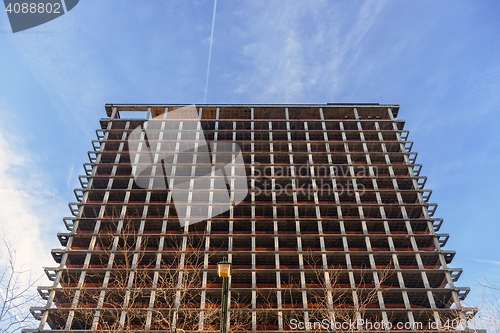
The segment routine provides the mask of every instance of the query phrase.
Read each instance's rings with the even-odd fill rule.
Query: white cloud
[[[0,124],[0,230],[15,247],[16,255],[16,266],[31,272],[32,277],[37,277],[43,274],[43,266],[53,266],[57,265],[51,258],[50,249],[57,246],[57,240],[55,236],[55,231],[59,224],[61,212],[55,211],[57,197],[54,192],[46,182],[35,161],[37,157],[23,147],[21,137],[6,129],[4,124]],[[5,265],[6,255],[5,248],[0,246],[0,262],[1,266]],[[46,236],[48,231],[52,231],[50,240]],[[25,282],[29,276],[29,272],[25,276]]]
[[[59,221],[55,217],[54,193],[50,191],[32,158],[32,154],[23,148],[21,138],[6,130],[5,126],[0,123],[0,232],[4,240],[0,240],[0,274],[6,271],[7,276],[2,277],[0,292],[4,295],[12,293],[23,298],[8,303],[8,313],[3,316],[4,324],[9,321],[9,316],[16,318],[26,325],[37,325],[36,321],[32,321],[28,307],[34,303],[24,303],[26,299],[33,296],[43,305],[43,300],[37,296],[36,285],[52,285],[44,275],[43,267],[53,267],[57,265],[51,258],[50,249],[57,246],[55,242],[54,222]],[[44,233],[51,230],[52,242],[47,240]],[[10,287],[6,287],[7,279],[12,279]],[[10,259],[14,261],[14,268],[9,265]],[[18,273],[14,273],[9,267],[13,269]],[[16,325],[9,329],[15,329]],[[3,300],[0,300],[3,307]],[[23,290],[27,291],[19,294]]]

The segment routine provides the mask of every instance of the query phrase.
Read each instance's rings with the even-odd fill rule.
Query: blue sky
[[[451,267],[462,267],[465,271],[457,285],[474,289],[467,300],[473,304],[483,293],[476,281],[485,278],[498,282],[500,275],[500,258],[498,254],[500,174],[496,169],[500,162],[500,112],[500,1],[225,1],[219,0],[217,5],[206,103],[293,103],[362,102],[397,103],[401,105],[399,118],[404,120],[425,175],[429,177],[427,187],[433,190],[432,201],[440,204],[435,216],[446,219],[441,231],[452,234],[446,248],[458,251]],[[105,116],[104,103],[203,103],[214,6],[213,1],[114,1],[82,0],[72,11],[55,20],[24,32],[12,34],[6,13],[0,14],[0,226],[19,245],[18,256],[37,273],[42,271],[42,265],[53,266],[49,249],[59,246],[55,233],[65,231],[61,217],[70,215],[66,204],[74,199],[72,191],[76,186],[101,117]]]

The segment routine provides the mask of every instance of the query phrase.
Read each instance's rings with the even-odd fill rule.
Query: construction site
[[[467,329],[467,320],[473,317],[476,309],[461,306],[470,288],[455,286],[463,270],[451,266],[456,251],[445,248],[450,235],[439,232],[444,220],[435,216],[437,204],[430,201],[432,196],[403,120],[398,119],[399,105],[357,104],[273,105],[199,105],[195,107],[204,138],[208,143],[227,142],[233,154],[240,153],[244,163],[244,175],[233,176],[247,183],[245,188],[233,188],[234,179],[226,182],[231,200],[240,195],[242,200],[219,214],[198,217],[197,223],[183,223],[172,195],[173,185],[158,186],[160,161],[138,174],[130,153],[131,145],[138,151],[146,145],[135,144],[132,132],[149,121],[169,122],[169,114],[184,105],[131,105],[107,104],[83,173],[79,178],[81,187],[74,190],[76,201],[68,204],[72,215],[63,219],[66,231],[58,234],[61,248],[51,250],[56,265],[44,269],[52,284],[37,288],[46,305],[30,309],[40,326],[24,332],[219,332],[221,323],[222,280],[217,274],[217,264],[226,259],[230,264],[228,329],[232,332],[371,331],[438,332],[455,329]],[[171,161],[179,171],[214,164],[214,160],[196,159],[197,152],[190,151],[190,159],[180,157]],[[164,140],[180,140],[162,127],[158,127]],[[191,218],[197,213],[194,208],[189,210]]]

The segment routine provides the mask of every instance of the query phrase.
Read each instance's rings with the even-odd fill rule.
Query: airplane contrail
[[[212,50],[214,31],[215,23],[217,0],[214,0],[214,7],[213,12],[212,23],[210,41],[209,50],[208,61],[206,79],[205,91],[204,100],[204,104],[206,103],[208,88],[209,77],[210,71],[211,56]]]

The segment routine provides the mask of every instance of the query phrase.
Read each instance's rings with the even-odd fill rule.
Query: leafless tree
[[[21,267],[16,264],[16,248],[3,233],[0,236],[0,253],[1,255],[0,260],[3,264],[0,270],[0,333],[9,333],[18,332],[23,329],[34,325],[34,320],[29,311],[29,307],[37,305],[38,301],[38,295],[34,293],[34,286],[39,279],[32,279],[30,271]]]
[[[378,294],[385,291],[381,286],[391,274],[389,267],[377,271],[378,283],[374,284],[373,279],[373,273],[366,269],[359,270],[355,273],[356,287],[354,289],[342,282],[342,267],[332,267],[324,268],[314,256],[310,254],[304,260],[309,268],[313,270],[314,274],[313,280],[307,289],[308,307],[307,312],[308,318],[303,318],[302,301],[300,286],[285,289],[286,294],[284,297],[290,310],[286,312],[283,319],[284,325],[293,328],[294,324],[293,318],[318,326],[309,328],[313,330],[324,330],[325,326],[321,327],[321,324],[326,325],[333,323],[345,324],[342,331],[348,332],[353,331],[359,331],[358,320],[367,319],[378,323],[382,322],[382,318],[372,318],[366,310],[378,304]],[[327,329],[333,330],[330,325]],[[350,323],[356,323],[353,327]],[[297,285],[292,282],[291,285]]]
[[[496,333],[500,332],[500,284],[494,283],[487,279],[484,279],[478,282],[479,286],[484,288],[478,304],[475,304],[478,311],[469,323],[469,327],[475,330],[483,329],[489,332]]]
[[[215,305],[209,298],[201,299],[204,267],[204,235],[183,235],[179,238],[173,237],[165,240],[169,250],[161,252],[159,261],[157,251],[146,251],[151,248],[157,247],[156,240],[145,235],[138,235],[130,222],[124,222],[122,229],[115,233],[104,233],[100,234],[94,250],[96,260],[87,271],[84,283],[78,283],[77,278],[72,278],[70,274],[66,274],[56,292],[55,303],[59,310],[53,310],[54,316],[66,321],[69,311],[73,311],[75,320],[79,321],[85,329],[121,332],[142,332],[148,328],[177,332],[185,330],[197,329],[200,323],[218,323],[221,304]]]

